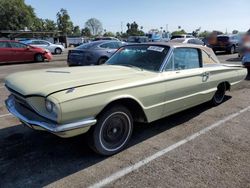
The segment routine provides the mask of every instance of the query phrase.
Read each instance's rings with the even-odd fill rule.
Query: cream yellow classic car
[[[5,85],[11,94],[6,101],[7,109],[24,124],[33,129],[40,130],[45,130],[61,137],[71,137],[88,132],[89,146],[102,155],[112,155],[124,149],[129,141],[133,130],[133,122],[151,122],[202,103],[209,101],[215,105],[222,103],[226,92],[232,88],[246,77],[247,70],[237,65],[221,65],[211,49],[202,46],[172,43],[148,43],[146,44],[133,44],[122,47],[103,65],[99,66],[56,68],[51,69],[20,72],[8,76],[5,81]]]

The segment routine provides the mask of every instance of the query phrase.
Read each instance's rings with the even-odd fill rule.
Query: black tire
[[[105,57],[101,57],[98,61],[97,64],[100,65],[104,64],[104,63],[109,59]]]
[[[54,52],[56,54],[61,54],[62,53],[62,49],[58,48],[56,48]]]
[[[216,106],[220,104],[224,101],[226,90],[226,84],[224,83],[222,83],[218,85],[217,90],[214,95],[211,101],[212,105]]]
[[[44,58],[42,54],[36,54],[34,59],[36,63],[37,62],[44,62]]]
[[[234,54],[236,49],[235,48],[234,44],[233,46],[231,46],[230,50],[227,52],[230,54]]]
[[[98,117],[97,124],[92,127],[89,133],[88,138],[88,143],[90,147],[91,148],[96,152],[102,155],[106,155],[107,156],[115,154],[124,149],[128,143],[131,137],[133,129],[133,119],[129,110],[123,106],[117,105],[110,108],[103,113]]]

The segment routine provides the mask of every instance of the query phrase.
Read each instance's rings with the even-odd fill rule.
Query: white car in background
[[[172,42],[179,43],[190,44],[203,45],[204,47],[205,43],[203,41],[197,38],[176,38],[169,41]]]
[[[32,46],[43,48],[49,50],[51,53],[56,54],[61,54],[64,50],[65,49],[63,45],[58,44],[54,44],[49,42],[45,40],[42,40],[33,39],[29,40],[26,40],[21,42]]]

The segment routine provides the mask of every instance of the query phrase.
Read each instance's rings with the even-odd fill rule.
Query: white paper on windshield
[[[148,50],[157,51],[157,52],[161,52],[165,49],[163,47],[155,46],[150,46],[146,49]]]

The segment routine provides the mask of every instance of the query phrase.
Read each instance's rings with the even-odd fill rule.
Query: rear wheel
[[[217,90],[214,95],[211,101],[214,106],[216,106],[220,104],[224,101],[226,90],[226,85],[227,84],[224,83],[220,84],[217,88]]]
[[[63,51],[59,48],[56,48],[55,50],[55,54],[61,54],[62,52]]]
[[[99,117],[96,125],[92,127],[92,130],[90,130],[89,137],[89,146],[96,152],[103,155],[112,155],[119,152],[120,151],[125,148],[131,137],[133,128],[133,119],[129,110],[123,106],[117,105],[112,107],[105,112],[100,115]]]
[[[44,58],[42,54],[36,54],[35,57],[35,62],[43,62],[44,60]]]
[[[98,65],[104,64],[108,59],[109,58],[103,57],[98,60]]]

